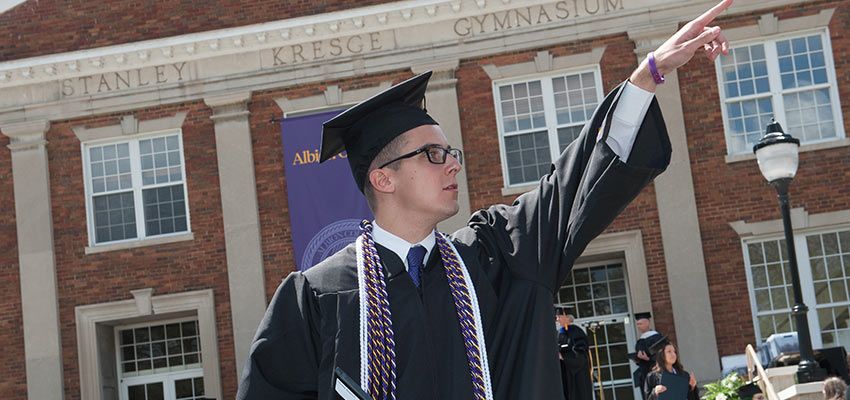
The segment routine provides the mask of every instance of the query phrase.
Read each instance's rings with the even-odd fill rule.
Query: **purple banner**
[[[299,270],[306,270],[354,241],[359,234],[359,223],[364,219],[374,219],[364,197],[355,184],[345,153],[323,163],[319,164],[322,123],[343,110],[286,118],[281,122],[283,151],[295,261]]]

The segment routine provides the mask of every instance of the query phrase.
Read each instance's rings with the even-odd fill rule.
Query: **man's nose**
[[[458,159],[450,155],[447,155],[446,160],[446,171],[447,175],[452,175],[457,174],[460,170],[461,166]]]

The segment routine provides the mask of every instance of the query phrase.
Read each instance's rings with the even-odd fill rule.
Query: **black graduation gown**
[[[647,374],[643,392],[647,400],[657,400],[658,396],[654,393],[654,389],[661,381],[662,371],[656,370]],[[677,400],[699,400],[698,387],[695,387],[688,391],[687,399],[674,399]],[[690,379],[690,374],[686,371],[677,371],[676,375],[683,375],[689,379]]]
[[[593,388],[590,376],[590,368],[588,358],[589,342],[586,334],[582,329],[574,325],[570,325],[566,332],[559,330],[558,339],[558,345],[568,345],[568,348],[561,347],[562,365],[562,370],[565,389],[565,394],[566,400],[587,400],[593,398]]]
[[[627,163],[620,160],[603,139],[597,141],[598,130],[612,113],[622,90],[621,84],[604,99],[577,140],[565,149],[534,190],[519,197],[512,205],[496,205],[473,214],[467,226],[450,235],[475,284],[482,317],[493,390],[495,399],[563,399],[563,394],[556,352],[556,335],[551,325],[554,319],[553,296],[590,240],[602,232],[639,192],[670,163],[670,144],[658,103],[654,99],[640,128]],[[333,368],[339,366],[358,382],[360,374],[359,313],[355,252],[353,244],[308,270],[290,274],[279,286],[258,329],[239,387],[237,400],[334,399]],[[472,392],[465,352],[450,291],[437,251],[433,252],[423,272],[421,298],[397,255],[379,246],[386,279],[396,345],[398,399],[471,399]]]
[[[633,376],[634,382],[634,386],[638,388],[643,388],[645,385],[646,377],[655,365],[656,365],[655,356],[650,349],[651,345],[664,338],[661,334],[656,332],[655,334],[637,340],[635,344],[635,361],[638,367]],[[642,351],[649,356],[650,360],[643,360],[637,357],[637,353]],[[644,399],[646,399],[645,392],[641,390]]]

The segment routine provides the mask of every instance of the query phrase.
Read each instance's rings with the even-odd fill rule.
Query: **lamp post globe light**
[[[792,309],[797,329],[800,352],[800,361],[797,373],[797,382],[802,383],[818,381],[825,379],[825,373],[814,359],[807,317],[808,307],[803,303],[802,294],[790,216],[790,209],[788,191],[791,182],[795,176],[798,166],[799,140],[785,133],[779,123],[774,120],[766,128],[765,134],[758,143],[754,145],[753,150],[756,155],[760,171],[765,178],[776,190],[778,195],[782,217],[786,242],[787,255],[790,265],[795,304]]]

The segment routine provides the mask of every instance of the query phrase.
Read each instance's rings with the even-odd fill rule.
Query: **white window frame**
[[[170,129],[135,135],[131,138],[94,140],[81,142],[84,184],[86,199],[87,229],[89,246],[93,248],[111,246],[117,244],[139,242],[156,238],[164,238],[187,235],[192,233],[189,200],[189,196],[187,188],[186,161],[182,129]],[[131,168],[131,178],[134,201],[136,228],[136,238],[109,241],[100,243],[96,242],[96,232],[95,217],[93,207],[93,199],[95,195],[91,186],[91,173],[89,148],[106,145],[128,143]],[[143,189],[157,188],[163,186],[175,186],[174,182],[143,186],[142,182],[141,167],[141,157],[139,149],[139,141],[144,140],[177,135],[180,148],[182,182],[186,215],[186,230],[164,234],[152,235],[147,235],[144,216],[144,204],[142,194]]]
[[[115,354],[117,373],[119,384],[119,400],[127,400],[127,390],[129,386],[159,382],[163,382],[164,388],[164,399],[173,400],[177,397],[174,388],[174,381],[182,379],[204,377],[203,364],[203,350],[201,344],[200,320],[196,317],[183,317],[114,326],[114,334]],[[125,377],[123,370],[121,355],[121,344],[120,331],[135,328],[186,322],[195,321],[198,327],[199,362],[196,367],[188,368],[185,365],[172,371],[154,373],[155,369],[141,374],[135,372]]]
[[[500,155],[504,189],[524,187],[535,184],[535,180],[510,184],[509,179],[509,167],[507,163],[505,144],[506,137],[531,133],[540,130],[532,128],[528,130],[506,133],[503,124],[503,120],[499,90],[501,86],[534,81],[540,81],[544,107],[544,115],[549,142],[550,159],[553,163],[560,154],[559,148],[557,115],[555,111],[554,94],[552,83],[553,78],[590,72],[594,74],[594,79],[597,90],[598,105],[604,98],[601,76],[601,68],[598,64],[577,67],[515,77],[507,79],[495,80],[492,83],[493,102],[497,121]]]
[[[765,57],[767,65],[770,94],[774,117],[784,128],[788,127],[782,96],[786,94],[829,87],[836,135],[835,137],[813,141],[804,141],[799,133],[793,132],[786,132],[801,140],[801,145],[809,145],[821,143],[828,143],[845,140],[846,134],[844,130],[843,116],[841,108],[830,35],[828,27],[822,28],[803,30],[762,37],[755,39],[737,41],[732,49],[760,44],[764,45]],[[828,83],[784,90],[782,86],[775,43],[782,40],[814,35],[819,34],[822,40]],[[735,153],[732,148],[731,135],[731,129],[727,112],[727,98],[720,56],[715,61],[716,83],[717,81],[727,152],[727,156],[736,156],[751,153],[751,149]],[[742,101],[765,97],[765,95],[753,94],[753,95],[734,97],[735,101]]]
[[[831,303],[817,304],[809,253],[805,236],[828,234],[850,230],[850,225],[825,228],[799,229],[794,231],[794,242],[796,253],[803,301],[809,309],[806,316],[813,348],[823,347],[818,316],[818,309],[835,307],[842,303]],[[749,237],[741,240],[750,302],[751,316],[753,322],[755,338],[758,344],[762,342],[767,338],[762,336],[758,320],[759,316],[786,312],[790,314],[795,302],[794,297],[793,286],[788,300],[789,308],[785,310],[759,314],[757,310],[755,294],[753,283],[752,270],[750,263],[748,244],[785,239],[784,234],[774,234],[770,235]],[[789,280],[788,284],[792,284]]]

